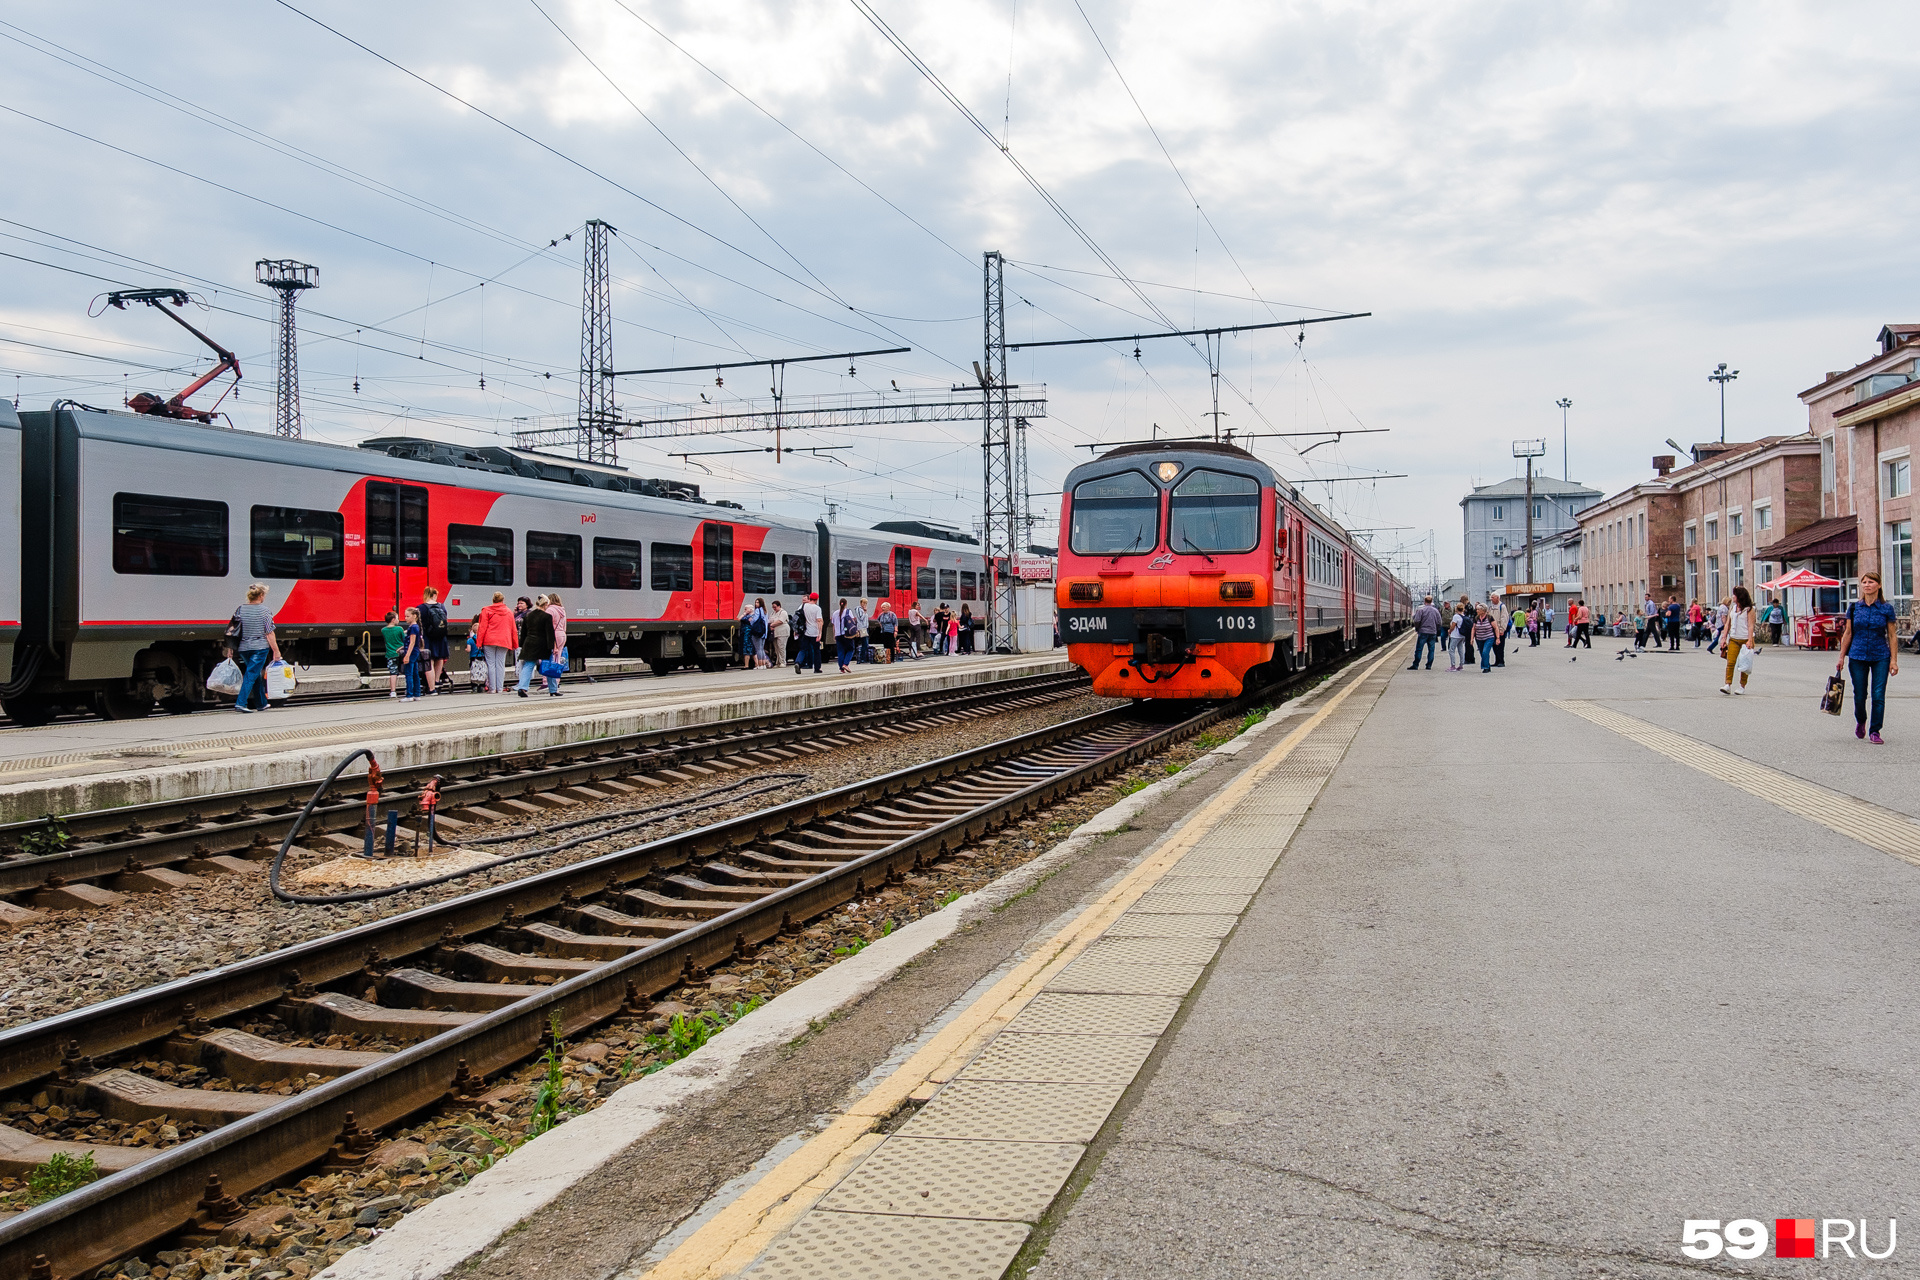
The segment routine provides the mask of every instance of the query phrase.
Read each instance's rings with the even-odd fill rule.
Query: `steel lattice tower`
[[[1028,420],[1024,415],[1013,419],[1013,446],[1012,487],[1014,503],[1015,547],[1016,554],[1027,555],[1033,538],[1034,518],[1031,509],[1028,470],[1027,445]]]
[[[297,354],[296,297],[301,291],[317,286],[317,267],[296,261],[263,259],[256,262],[256,282],[274,289],[280,294],[275,432],[279,436],[298,439],[302,433]]]
[[[585,233],[581,352],[576,457],[590,462],[612,464],[617,462],[618,417],[614,402],[612,332],[608,235],[616,229],[596,218],[586,223]]]
[[[980,378],[985,402],[983,408],[984,553],[994,574],[986,612],[987,652],[1003,647],[1017,652],[1016,610],[1011,559],[1017,542],[1014,445],[1007,379],[1003,255],[995,250],[984,254],[984,367]]]

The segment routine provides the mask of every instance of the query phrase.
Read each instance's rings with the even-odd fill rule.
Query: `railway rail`
[[[763,764],[800,744],[827,744],[907,719],[932,722],[985,708],[1025,706],[1086,690],[1089,681],[1077,671],[796,712],[782,712],[697,726],[654,730],[505,756],[488,756],[387,771],[383,803],[404,813],[415,806],[430,779],[441,777],[438,821],[444,836],[457,836],[464,822],[498,817],[473,811],[493,804],[523,815],[527,798],[603,783],[622,788],[622,778],[673,775],[680,766]],[[268,859],[309,798],[310,789],[282,786],[108,809],[0,825],[0,900],[97,883],[149,891],[178,876],[239,870],[224,858]],[[310,818],[302,838],[335,843],[365,827],[365,774],[344,776]],[[21,853],[58,842],[58,852]]]
[[[121,1114],[195,1111],[220,1127],[161,1152],[98,1147],[119,1160],[109,1176],[0,1224],[0,1275],[26,1275],[42,1257],[50,1277],[74,1276],[183,1230],[213,1239],[244,1212],[233,1197],[319,1162],[364,1159],[378,1131],[444,1101],[477,1097],[485,1079],[539,1053],[554,1021],[563,1036],[643,1007],[645,1001],[909,873],[1032,811],[1125,768],[1244,708],[1236,699],[1169,725],[1164,710],[1115,708],[538,874],[0,1033],[0,1090],[29,1087]],[[181,1090],[103,1064],[137,1050],[254,1083],[313,1074],[330,1078],[290,1097]],[[378,1034],[407,1047],[378,1055],[296,1047],[214,1024],[219,1020],[269,1010],[297,1035]],[[556,766],[563,770],[613,767],[603,760]]]

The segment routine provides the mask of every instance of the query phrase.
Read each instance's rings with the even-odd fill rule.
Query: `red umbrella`
[[[1799,569],[1772,581],[1760,584],[1762,589],[1773,590],[1793,588],[1837,587],[1842,584],[1837,580],[1819,575],[1810,570]]]

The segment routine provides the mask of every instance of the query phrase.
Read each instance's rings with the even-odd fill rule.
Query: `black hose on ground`
[[[320,785],[282,841],[269,870],[269,888],[276,899],[293,904],[322,905],[367,901],[446,883],[476,873],[565,850],[678,817],[723,807],[788,787],[810,775],[801,773],[763,774],[704,791],[682,801],[625,809],[500,836],[454,843],[434,836],[429,845],[496,844],[636,815],[655,815],[555,844],[502,857],[486,863],[394,886],[331,894],[298,894],[280,887],[282,864],[315,808],[344,769],[361,756],[373,759],[370,748],[360,748],[340,761]]]

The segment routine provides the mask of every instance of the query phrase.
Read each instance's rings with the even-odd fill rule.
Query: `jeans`
[[[856,651],[856,640],[850,636],[836,637],[837,664],[844,673],[848,669]]]
[[[528,690],[531,683],[539,674],[539,665],[537,661],[527,660],[521,660],[518,664],[518,680],[516,688],[516,692],[524,692]],[[550,684],[557,684],[557,681],[550,681]]]
[[[803,671],[810,667],[817,674],[822,668],[822,647],[819,638],[802,634],[798,639],[798,647],[796,659],[796,669]]]
[[[1481,668],[1483,672],[1491,670],[1491,660],[1495,644],[1494,639],[1489,637],[1478,641]]]
[[[415,699],[421,696],[424,690],[423,671],[423,659],[417,655],[412,661],[405,664],[403,668],[406,683],[405,696],[409,699]]]
[[[1681,636],[1679,623],[1669,622],[1667,626],[1667,633],[1670,651],[1679,651],[1681,644]]]
[[[236,698],[236,707],[249,707],[253,709],[263,709],[267,706],[266,685],[264,673],[271,655],[270,649],[262,648],[238,654],[243,673],[241,686]],[[257,702],[251,700],[257,692]]]
[[[1889,674],[1890,658],[1871,661],[1849,659],[1848,664],[1854,699],[1856,723],[1869,723],[1867,704],[1869,692],[1871,696],[1871,716],[1869,731],[1878,734],[1884,723],[1885,690]]]
[[[1464,667],[1467,650],[1467,642],[1464,638],[1455,638],[1449,639],[1449,647],[1450,669],[1457,670]]]
[[[1413,662],[1411,669],[1418,668],[1421,664],[1421,655],[1424,650],[1426,657],[1426,666],[1430,668],[1433,661],[1437,637],[1428,633],[1420,633],[1417,638]]]

